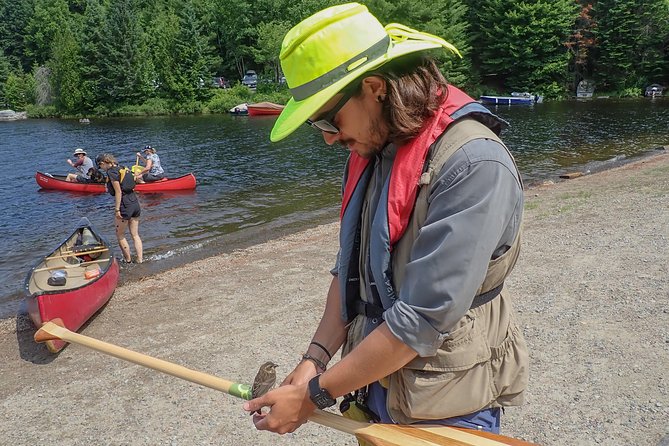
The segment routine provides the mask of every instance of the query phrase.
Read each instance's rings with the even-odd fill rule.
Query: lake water
[[[76,147],[81,147],[94,156],[103,152],[113,153],[122,164],[133,165],[136,151],[147,144],[155,146],[169,177],[193,171],[199,184],[194,192],[139,195],[142,208],[140,233],[144,242],[146,263],[122,268],[122,280],[133,279],[198,259],[276,237],[282,234],[336,218],[342,169],[346,158],[345,150],[325,146],[321,137],[305,126],[288,139],[272,145],[268,137],[274,117],[208,116],[91,119],[91,124],[84,125],[75,120],[31,120],[0,123],[0,161],[4,167],[0,183],[0,197],[4,211],[0,217],[0,318],[18,311],[25,275],[39,257],[48,253],[68,235],[82,216],[86,216],[112,244],[119,255],[113,228],[113,198],[108,195],[92,195],[40,190],[34,179],[35,172],[64,173],[72,171],[65,161]],[[523,106],[496,106],[491,109],[512,125],[501,135],[515,157],[527,184],[553,179],[565,172],[602,169],[612,160],[639,155],[659,146],[669,145],[669,99],[654,100],[596,100],[584,102],[571,101]]]

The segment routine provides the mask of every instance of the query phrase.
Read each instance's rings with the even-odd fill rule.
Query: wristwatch
[[[309,395],[312,402],[320,409],[324,409],[332,406],[336,404],[336,401],[326,389],[320,387],[319,379],[321,375],[320,373],[313,378],[309,381],[308,385]]]

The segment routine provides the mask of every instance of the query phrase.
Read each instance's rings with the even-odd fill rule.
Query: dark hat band
[[[356,69],[363,66],[368,63],[377,59],[387,53],[390,42],[390,35],[386,36],[366,50],[343,63],[322,75],[304,84],[290,89],[291,93],[295,101],[301,101],[323,90],[346,76],[349,72],[348,67],[355,62],[365,58],[367,59],[361,64],[354,67]]]

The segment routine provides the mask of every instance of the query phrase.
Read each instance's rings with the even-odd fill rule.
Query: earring
[[[385,101],[385,97],[384,95],[380,95],[378,96],[377,97],[377,102],[383,102]]]

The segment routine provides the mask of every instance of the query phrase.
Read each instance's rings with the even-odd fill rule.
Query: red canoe
[[[69,182],[65,181],[66,175],[54,175],[46,173],[37,172],[35,176],[36,181],[39,186],[44,189],[88,193],[107,193],[106,185],[101,183],[85,183]],[[190,173],[179,177],[160,180],[155,182],[138,184],[135,187],[135,191],[143,193],[154,193],[170,191],[175,191],[194,190],[196,187],[196,180],[194,174]]]
[[[278,115],[281,113],[285,106],[269,102],[260,102],[253,104],[248,104],[247,107],[249,116],[274,115]]]
[[[41,258],[28,274],[25,284],[25,291],[28,313],[35,326],[39,328],[44,323],[56,318],[62,319],[66,327],[75,332],[100,309],[111,297],[117,285],[119,277],[119,265],[112,253],[109,244],[94,229],[87,218],[82,218],[74,232],[52,252]],[[53,340],[46,343],[49,350],[55,354],[65,346],[65,341]]]

